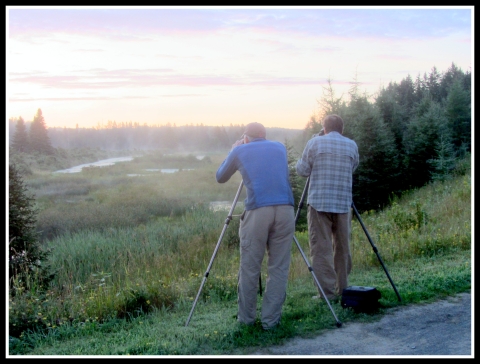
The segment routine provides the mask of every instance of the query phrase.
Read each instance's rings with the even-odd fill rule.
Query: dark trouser
[[[351,256],[349,246],[351,219],[351,213],[335,213],[321,212],[317,211],[309,205],[307,214],[309,234],[310,254],[312,261],[312,267],[320,285],[328,299],[332,299],[336,296],[342,294],[344,288],[348,287],[348,279],[352,266]],[[323,297],[320,291],[320,297]]]
[[[273,327],[281,320],[282,306],[285,301],[291,254],[291,249],[295,227],[293,206],[287,205],[279,205],[258,208],[253,210],[245,211],[241,218],[239,231],[240,237],[240,265],[238,281],[238,321],[247,324],[254,324],[256,317],[258,286],[263,259],[266,251],[268,255],[268,271],[262,305],[261,316],[262,326],[267,329]]]

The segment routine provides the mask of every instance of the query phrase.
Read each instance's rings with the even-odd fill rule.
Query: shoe
[[[341,296],[336,296],[333,298],[328,300],[333,303],[337,303],[340,302],[341,298]]]
[[[335,303],[339,302],[341,297],[339,296],[335,296],[331,297],[327,297],[329,302],[331,302]],[[316,296],[312,296],[312,299],[317,299],[324,300],[324,297],[319,295],[314,295]]]
[[[279,327],[280,324],[278,323],[274,325],[269,327],[265,326],[262,325],[263,332],[264,331],[271,331]]]

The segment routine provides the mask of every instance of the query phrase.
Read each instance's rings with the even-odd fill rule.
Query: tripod
[[[229,224],[232,219],[232,215],[243,186],[243,179],[240,184],[229,212],[224,224],[222,231],[218,240],[212,256],[206,271],[202,280],[200,288],[197,294],[195,299],[191,310],[186,322],[185,326],[188,326],[189,322],[191,318],[195,307],[199,298],[204,285],[209,274],[209,272],[213,264],[214,259],[216,255],[226,230]]]
[[[342,323],[338,319],[334,312],[332,307],[321,286],[315,274],[314,273],[313,269],[309,263],[307,258],[304,253],[297,239],[294,234],[294,240],[308,268],[311,273],[314,280],[318,288],[322,294],[327,304],[335,319],[337,327],[341,327]],[[308,178],[301,197],[295,217],[295,226],[298,221],[299,215],[304,202],[305,196],[308,190],[309,178]]]
[[[377,248],[373,242],[354,204],[352,200],[351,208],[352,207],[355,214],[373,249],[389,280],[398,298],[399,303],[401,298],[382,260],[378,252]],[[304,188],[295,220],[296,223],[298,219],[298,213],[303,205],[305,195],[309,185],[310,177],[308,177]],[[315,276],[314,277],[316,280]]]
[[[235,197],[227,217],[223,228],[206,271],[202,280],[201,285],[195,299],[191,310],[186,322],[185,326],[188,326],[204,285],[207,279],[215,257],[226,230],[229,224],[232,219],[232,215],[239,197],[241,191],[243,186],[243,179],[238,189]],[[315,281],[318,287],[325,299],[336,321],[337,327],[341,327],[342,323],[338,319],[333,310],[330,303],[325,294],[311,268],[305,255],[301,248],[299,242],[294,235],[294,240],[301,254],[309,269],[312,274]],[[305,188],[295,218],[295,225],[298,220],[299,215],[301,207],[303,203],[305,192],[307,188]],[[261,275],[259,278],[260,290],[260,295],[262,290],[261,285]]]
[[[378,250],[371,238],[354,204],[353,200],[351,205],[355,214],[365,233],[374,251],[388,278],[398,298],[398,301],[401,302],[401,297],[394,284],[382,260],[378,252]]]

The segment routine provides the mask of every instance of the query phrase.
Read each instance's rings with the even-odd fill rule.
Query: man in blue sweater
[[[266,130],[261,123],[249,123],[246,128],[243,138],[234,143],[230,152],[216,172],[216,180],[220,183],[227,182],[236,171],[240,171],[246,190],[245,209],[240,218],[240,264],[238,280],[238,308],[237,321],[247,325],[254,325],[256,318],[258,284],[263,260],[266,250],[268,255],[268,276],[261,309],[261,322],[263,329],[268,330],[273,328],[280,322],[283,304],[286,298],[286,290],[290,264],[291,249],[295,226],[293,194],[290,183],[286,146],[279,142],[266,140]]]

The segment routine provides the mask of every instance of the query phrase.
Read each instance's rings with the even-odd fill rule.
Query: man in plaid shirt
[[[309,140],[302,154],[296,165],[297,172],[300,176],[309,177],[308,196],[307,200],[308,208],[307,215],[309,235],[310,252],[313,270],[325,294],[329,300],[335,300],[339,298],[344,290],[348,285],[348,277],[352,265],[349,245],[351,221],[352,187],[352,176],[359,163],[358,145],[352,140],[343,136],[344,122],[340,116],[333,114],[325,117],[322,122],[325,135],[315,137]],[[319,295],[313,298],[323,298]]]

